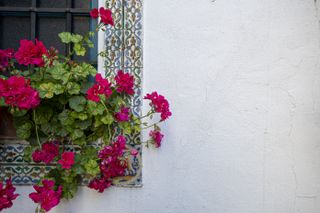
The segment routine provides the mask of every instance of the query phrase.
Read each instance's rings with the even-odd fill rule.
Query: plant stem
[[[36,110],[33,110],[33,118],[35,126],[37,141],[38,143],[41,150],[42,145],[41,147],[41,145],[40,138],[39,140],[38,128],[36,122]]]
[[[162,122],[162,120],[159,121],[155,123],[150,125],[140,129],[143,129],[141,130],[147,129],[158,124]]]

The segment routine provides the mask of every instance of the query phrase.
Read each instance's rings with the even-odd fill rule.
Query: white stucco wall
[[[163,128],[166,135],[164,145],[158,150],[144,150],[143,189],[112,188],[101,195],[93,191],[83,188],[75,199],[60,206],[51,212],[64,213],[110,212],[118,213],[320,213],[320,106],[319,27],[316,4],[311,0],[217,0],[213,3],[209,0],[145,0],[144,5],[145,32],[144,65],[144,92],[156,90],[168,97],[172,104],[173,117]],[[4,212],[32,212],[34,207],[31,201],[20,197],[13,208]],[[17,189],[25,198],[30,191],[31,187],[21,187]]]

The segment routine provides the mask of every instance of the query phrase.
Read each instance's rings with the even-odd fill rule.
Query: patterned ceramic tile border
[[[108,27],[105,33],[106,49],[106,58],[105,62],[106,76],[112,76],[120,69],[125,71],[134,75],[136,80],[135,85],[135,95],[131,103],[133,111],[135,115],[140,115],[141,100],[142,64],[142,0],[107,0],[106,6],[112,9],[114,16],[115,26],[112,28]],[[28,185],[36,183],[47,173],[54,164],[47,166],[35,163],[28,163],[23,161],[23,150],[27,145],[22,141],[2,141],[0,144],[0,181],[12,177],[13,183],[17,185]],[[142,184],[141,163],[141,146],[135,146],[140,154],[132,159],[132,163],[126,173],[125,177],[118,178],[115,182],[115,186],[128,187],[140,187]],[[127,136],[130,141],[140,141],[140,134]],[[85,180],[83,184],[87,184]]]

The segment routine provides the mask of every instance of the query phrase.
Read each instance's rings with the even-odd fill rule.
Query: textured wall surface
[[[75,199],[58,207],[52,212],[63,213],[111,212],[118,213],[320,213],[320,104],[319,29],[317,3],[312,0],[217,0],[146,0],[144,7],[144,43],[144,92],[157,90],[167,96],[172,103],[173,118],[162,128],[166,135],[164,145],[158,150],[144,150],[143,189],[112,188],[101,196],[93,191],[83,188]],[[4,212],[32,212],[34,207],[29,200],[19,198],[12,209]],[[21,187],[17,190],[26,197],[31,187]]]

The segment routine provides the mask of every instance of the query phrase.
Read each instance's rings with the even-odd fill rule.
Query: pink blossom
[[[14,194],[14,193],[16,189],[12,184],[12,183],[11,179],[10,179],[6,181],[6,185],[4,186],[2,182],[0,182],[0,211],[2,211],[4,209],[12,207],[13,203],[12,201],[16,199],[19,195],[20,194]]]
[[[106,98],[108,98],[112,93],[111,85],[107,79],[102,78],[101,74],[99,73],[100,74],[96,74],[95,78],[96,82],[97,83],[87,90],[87,99],[95,102],[99,102],[100,100],[100,96],[98,95],[105,95]]]
[[[12,49],[6,49],[4,50],[0,50],[0,71],[4,70],[8,67],[9,63],[9,60],[13,58],[14,52],[14,50]]]
[[[116,87],[117,92],[124,92],[128,94],[129,95],[133,95],[134,93],[134,89],[133,91],[134,85],[134,76],[128,73],[125,73],[121,70],[120,69],[115,77],[116,84],[117,88]]]
[[[0,79],[0,97],[4,97],[5,101],[6,104],[14,107],[18,107],[20,109],[29,109],[37,107],[40,103],[40,101],[39,92],[31,87],[30,85],[30,81],[28,81],[23,77],[11,76],[8,80]]]
[[[114,26],[114,22],[112,17],[112,13],[111,10],[103,8],[104,7],[100,7],[99,11],[101,20],[101,22],[105,24],[105,25],[109,25]]]
[[[156,92],[152,92],[154,93],[148,94],[143,98],[146,99],[151,100],[150,106],[151,104],[152,108],[153,106],[155,111],[161,114],[161,120],[163,121],[169,118],[172,114],[170,111],[169,107],[169,103],[165,97],[161,95],[160,95]]]
[[[27,40],[21,40],[20,42],[20,46],[18,50],[14,55],[18,62],[18,63],[26,66],[32,64],[40,67],[44,66],[43,55],[48,55],[47,50],[43,43],[40,41],[36,40],[34,45],[33,41]]]
[[[30,193],[29,196],[34,202],[40,204],[41,209],[42,209],[47,212],[51,210],[54,207],[59,204],[61,198],[62,192],[62,186],[58,186],[58,188],[55,192],[55,189],[54,191],[55,181],[51,180],[45,180],[42,180],[42,186],[37,185],[33,186],[36,191],[37,192]]]
[[[88,187],[96,190],[100,193],[104,192],[105,189],[111,186],[112,183],[113,182],[104,178],[96,178],[92,180],[91,180],[88,186]]]
[[[62,167],[64,169],[69,169],[73,166],[74,162],[75,156],[74,152],[64,152],[63,154],[62,152],[61,158],[58,162]]]
[[[57,155],[58,157],[59,152],[59,148],[58,145],[53,142],[47,142],[43,144],[42,145],[42,149],[40,150],[38,149],[33,152],[32,157],[35,162],[43,162],[46,164],[48,164],[52,162]]]
[[[137,156],[138,154],[138,150],[134,149],[131,150],[131,155],[133,156]]]
[[[90,16],[95,19],[97,19],[99,16],[99,12],[97,8],[93,8],[90,12]]]
[[[130,117],[129,114],[130,108],[125,107],[121,107],[120,111],[115,114],[115,116],[116,120],[120,122],[129,121]]]
[[[159,130],[152,130],[154,131],[150,131],[149,136],[151,137],[155,144],[155,147],[158,148],[161,146],[161,142],[164,136]]]

